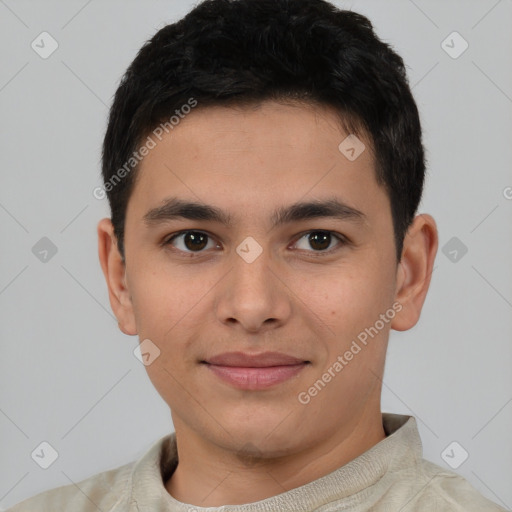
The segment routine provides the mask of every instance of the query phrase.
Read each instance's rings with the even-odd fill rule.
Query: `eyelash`
[[[318,230],[310,230],[299,235],[298,236],[293,243],[296,244],[305,237],[313,233],[323,233],[329,235],[338,241],[338,244],[334,247],[330,249],[317,251],[313,250],[308,250],[304,251],[315,257],[321,257],[327,255],[329,255],[345,246],[350,244],[350,242],[345,236],[333,231],[327,230]],[[197,230],[183,230],[172,235],[164,240],[162,244],[164,246],[171,246],[172,250],[189,255],[200,255],[205,252],[205,250],[197,251],[186,251],[172,247],[172,242],[181,236],[191,233],[197,233],[205,235],[210,239],[214,241],[214,237],[205,231]]]

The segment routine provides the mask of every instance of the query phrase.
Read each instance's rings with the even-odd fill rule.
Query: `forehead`
[[[339,193],[339,197],[347,204],[358,202],[372,194],[385,192],[376,183],[371,145],[363,133],[356,138],[343,129],[339,114],[329,107],[314,105],[265,102],[259,105],[240,107],[197,107],[160,139],[141,163],[132,197],[150,207],[171,195],[178,195],[212,204],[219,200],[245,212],[251,211],[253,207],[261,209],[264,204],[292,203],[302,199],[314,199],[326,194]]]
[[[260,151],[268,148],[279,149],[283,156],[289,148],[296,154],[308,152],[313,158],[318,151],[326,152],[332,156],[338,155],[340,142],[351,132],[345,125],[349,123],[334,109],[323,104],[294,101],[281,102],[268,100],[264,102],[241,106],[217,106],[197,107],[188,115],[183,117],[178,124],[169,131],[169,137],[164,137],[163,143],[186,144],[189,150],[193,148],[199,153],[207,144],[210,151],[213,146],[218,153],[224,150],[241,152]],[[365,133],[359,133],[358,138],[364,141],[365,146],[369,149],[371,145]],[[288,150],[288,157],[292,156]]]

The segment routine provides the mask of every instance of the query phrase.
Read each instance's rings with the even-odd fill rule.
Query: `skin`
[[[370,141],[362,134],[358,135],[367,148],[355,161],[349,161],[337,148],[346,136],[333,110],[316,105],[267,103],[248,108],[211,107],[194,110],[144,158],[127,208],[124,263],[119,253],[110,219],[102,219],[98,225],[99,255],[114,312],[123,333],[152,341],[162,353],[146,368],[151,381],[170,408],[180,456],[177,469],[164,486],[179,501],[204,507],[256,502],[313,481],[346,464],[385,438],[380,409],[381,383],[390,328],[407,331],[417,323],[428,289],[438,243],[434,218],[423,213],[415,218],[407,233],[400,263],[396,259],[390,203],[386,192],[376,181]],[[219,379],[201,361],[230,350],[251,353],[278,351],[310,362],[293,378],[264,390],[239,390]],[[322,217],[272,226],[271,217],[275,209],[300,201],[334,198],[365,214],[362,221]],[[211,204],[231,215],[231,227],[216,222],[178,218],[149,226],[144,215],[170,197]],[[298,401],[298,394],[308,390],[351,345],[356,336],[374,323],[397,302],[402,308],[307,405]],[[166,246],[162,243],[181,230],[200,230],[212,236],[203,252],[192,252],[182,238]],[[345,245],[332,238],[327,251],[319,251],[307,241],[309,231],[331,231],[347,237]],[[248,235],[256,239],[263,252],[253,263],[247,263],[235,250]]]

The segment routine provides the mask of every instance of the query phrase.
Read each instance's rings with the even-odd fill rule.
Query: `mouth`
[[[251,390],[265,389],[284,382],[295,376],[312,362],[304,360],[285,354],[274,352],[267,352],[260,354],[248,354],[240,352],[231,352],[214,356],[201,362],[216,377],[238,389]]]

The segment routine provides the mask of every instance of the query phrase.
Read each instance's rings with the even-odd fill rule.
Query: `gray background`
[[[99,160],[108,107],[122,73],[144,41],[159,28],[187,13],[193,1],[28,1],[0,0],[0,110],[1,114],[0,189],[1,256],[0,277],[0,507],[5,508],[29,496],[49,488],[77,482],[93,474],[132,461],[172,428],[169,409],[153,388],[142,365],[133,354],[138,339],[121,334],[111,311],[97,256],[96,223],[108,214],[107,203],[94,198],[91,191],[100,184]],[[440,454],[455,440],[470,456],[457,470],[488,498],[512,508],[512,343],[512,187],[512,78],[511,51],[512,1],[363,0],[336,4],[368,15],[382,38],[391,43],[405,59],[422,118],[429,161],[428,183],[420,211],[431,213],[439,223],[440,245],[430,291],[419,324],[407,333],[392,332],[383,390],[383,410],[417,416],[426,458],[449,469]],[[30,456],[43,440],[48,442],[58,451],[58,459],[45,471]],[[30,47],[43,30],[49,32],[60,47],[45,60]],[[37,254],[50,238],[58,253]],[[470,46],[456,59],[464,43],[457,35],[446,39],[455,30]],[[456,446],[451,460],[458,460],[463,452]]]

